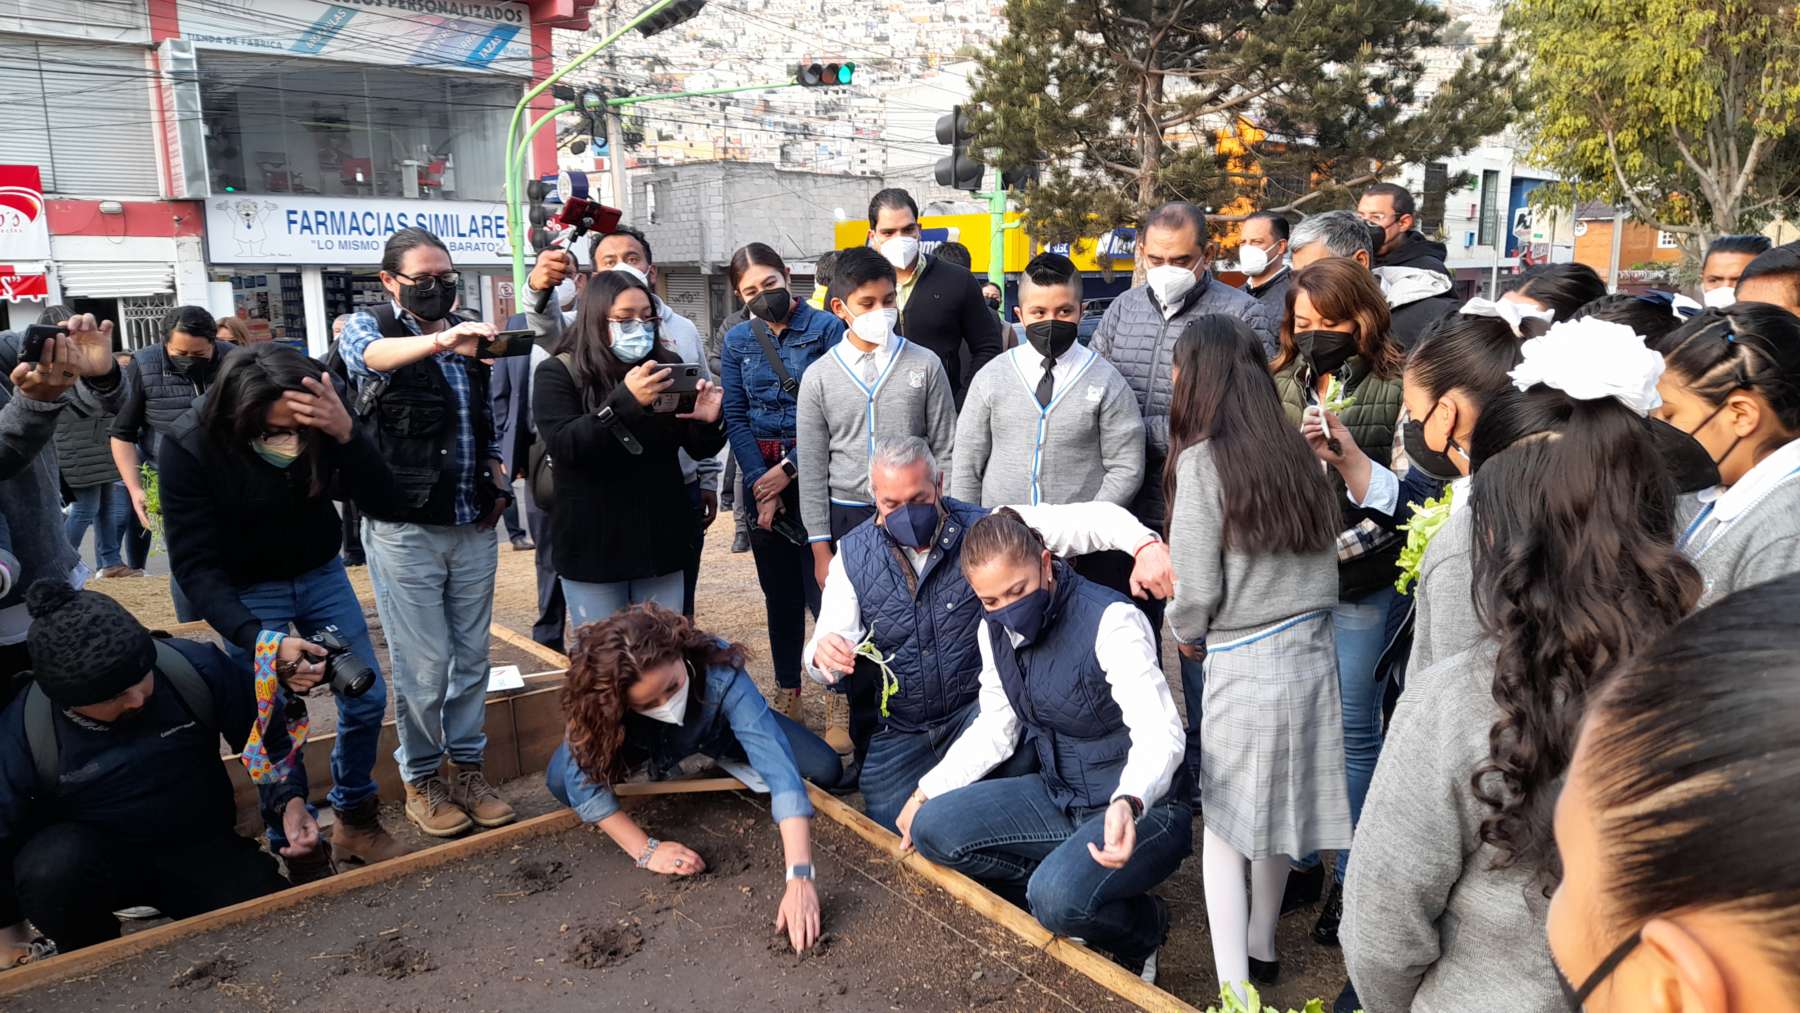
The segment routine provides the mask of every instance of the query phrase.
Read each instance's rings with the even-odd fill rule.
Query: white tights
[[[1202,855],[1204,892],[1217,973],[1221,986],[1229,984],[1243,997],[1242,983],[1249,978],[1249,957],[1265,961],[1276,960],[1275,939],[1277,921],[1291,861],[1280,854],[1266,859],[1249,860],[1209,829],[1204,831]],[[1248,905],[1244,885],[1246,865],[1250,876]]]

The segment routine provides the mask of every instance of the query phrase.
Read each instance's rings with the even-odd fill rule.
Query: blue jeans
[[[682,611],[684,574],[681,570],[656,577],[625,581],[594,583],[561,578],[565,601],[577,629],[590,623],[602,621],[631,605],[654,602],[672,611]]]
[[[1358,821],[1379,757],[1384,736],[1382,706],[1384,685],[1376,679],[1375,670],[1385,644],[1387,615],[1397,593],[1392,586],[1385,586],[1358,599],[1343,601],[1334,607],[1332,619],[1337,652],[1349,802],[1353,824]],[[1350,857],[1349,849],[1338,855],[1334,876],[1341,885]],[[1308,869],[1319,861],[1315,853],[1296,864]]]
[[[261,621],[264,629],[287,632],[291,627],[305,637],[332,625],[354,654],[376,671],[376,682],[360,697],[335,696],[339,718],[331,758],[333,785],[326,799],[336,809],[350,809],[378,792],[372,775],[387,699],[386,687],[361,606],[339,558],[294,579],[260,582],[238,588],[239,601]],[[233,643],[226,648],[235,661],[248,667],[251,655]],[[271,831],[271,840],[281,837],[278,831]],[[284,704],[277,700],[277,714]],[[275,843],[285,847],[285,839]]]
[[[486,748],[485,703],[489,666],[489,635],[498,552],[494,532],[474,524],[446,526],[397,523],[364,517],[362,538],[390,657],[389,675],[394,691],[398,746],[394,756],[405,782],[416,785],[438,774],[445,756],[461,767],[481,766]]]
[[[859,783],[868,816],[883,827],[897,833],[897,817],[922,777],[944,758],[952,744],[973,721],[978,711],[978,702],[971,702],[943,722],[923,732],[909,733],[883,727],[873,735],[861,770]],[[989,779],[1009,778],[1037,770],[1036,752],[1030,748],[1022,748],[988,775]]]
[[[1192,850],[1192,814],[1185,803],[1166,799],[1148,810],[1137,823],[1134,853],[1123,869],[1110,869],[1095,863],[1086,846],[1104,844],[1104,808],[1066,812],[1052,800],[1041,775],[1030,775],[980,782],[927,801],[919,810],[912,826],[912,839],[921,856],[1015,895],[1022,886],[1029,911],[1045,928],[1059,935],[1079,937],[1129,964],[1139,963],[1164,943],[1167,923],[1147,893],[1175,872]]]
[[[95,569],[103,569],[121,564],[121,542],[132,511],[131,502],[121,482],[114,481],[76,490],[65,524],[65,535],[78,552],[82,541],[90,527],[95,528]]]

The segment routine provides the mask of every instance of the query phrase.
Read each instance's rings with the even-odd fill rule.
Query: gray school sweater
[[[955,465],[950,487],[952,497],[992,508],[1007,504],[1051,504],[1103,501],[1129,506],[1144,481],[1144,428],[1134,392],[1111,362],[1088,349],[1077,347],[1064,355],[1074,357],[1072,376],[1054,391],[1048,408],[1039,407],[1035,389],[1042,372],[1042,355],[1026,344],[992,359],[972,380],[957,423]]]
[[[1218,491],[1219,477],[1207,442],[1188,448],[1179,458],[1175,497],[1170,513],[1169,546],[1176,577],[1174,597],[1168,611],[1170,628],[1182,643],[1221,642],[1271,626],[1291,617],[1335,606],[1338,599],[1337,559],[1333,547],[1305,556],[1253,554],[1223,546],[1224,508]]]
[[[1708,526],[1704,516],[1690,522],[1697,524],[1696,537],[1683,546],[1698,568],[1706,586],[1697,607],[1706,607],[1733,592],[1800,571],[1800,474],[1781,483],[1747,513],[1733,522],[1714,538],[1708,539]]]
[[[1427,545],[1416,590],[1414,638],[1407,668],[1409,686],[1417,673],[1423,673],[1439,661],[1473,647],[1484,635],[1473,602],[1472,551],[1472,513],[1466,502],[1454,511]],[[1466,481],[1457,494],[1466,501],[1468,494]]]
[[[871,389],[863,386],[857,360],[861,354],[845,338],[806,369],[797,398],[797,438],[800,461],[809,462],[799,470],[802,517],[812,542],[830,540],[830,506],[833,501],[856,505],[869,505],[868,474],[870,453],[877,437],[912,434],[926,439],[943,472],[951,470],[956,419],[953,389],[938,357],[928,348],[895,336],[898,349]]]
[[[1447,658],[1409,682],[1393,717],[1355,833],[1355,854],[1346,878],[1340,940],[1349,974],[1364,1008],[1372,1013],[1453,1013],[1500,1009],[1513,1013],[1549,1013],[1565,1010],[1545,938],[1546,901],[1529,867],[1490,868],[1498,853],[1479,839],[1479,827],[1488,809],[1472,794],[1471,777],[1489,755],[1489,731],[1500,714],[1492,695],[1494,648],[1485,645]]]

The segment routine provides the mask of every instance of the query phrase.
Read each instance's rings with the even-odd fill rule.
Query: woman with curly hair
[[[836,787],[842,772],[836,752],[819,737],[771,709],[745,669],[745,647],[699,630],[681,614],[648,602],[579,629],[561,702],[567,721],[566,737],[551,758],[546,779],[553,795],[610,836],[642,868],[683,877],[705,871],[705,861],[687,846],[649,836],[620,806],[610,787],[639,765],[648,764],[652,777],[661,778],[692,754],[744,759],[769,786],[772,815],[781,833],[788,880],[776,921],[798,952],[819,938],[819,904],[812,880],[809,822],[813,813],[802,776],[825,788]]]
[[[1489,400],[1470,434],[1472,569],[1481,638],[1475,646],[1413,674],[1400,701],[1366,801],[1346,885],[1341,937],[1348,969],[1364,1009],[1462,1012],[1502,1004],[1512,1012],[1567,1009],[1544,940],[1547,899],[1559,873],[1551,829],[1552,809],[1572,755],[1589,693],[1611,669],[1682,618],[1701,596],[1700,576],[1675,545],[1677,489],[1646,413],[1657,407],[1662,361],[1625,325],[1589,319],[1560,325],[1524,344],[1512,387]]]

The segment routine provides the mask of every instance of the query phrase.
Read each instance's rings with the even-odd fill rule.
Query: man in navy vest
[[[908,796],[975,716],[981,665],[977,639],[982,610],[959,565],[963,534],[988,510],[944,496],[940,468],[925,441],[912,435],[879,439],[870,458],[870,487],[877,514],[844,537],[831,563],[815,633],[802,658],[812,678],[830,686],[849,676],[882,680],[882,705],[872,737],[859,732],[852,737],[869,743],[861,760],[860,784],[869,816],[892,831]],[[1112,503],[1014,507],[1044,538],[1051,551],[1067,556],[1114,549],[1137,557],[1130,584],[1134,594],[1169,597],[1173,579],[1168,553],[1157,534]],[[1012,776],[1031,770],[1036,760],[1026,751],[991,772],[992,777]],[[887,672],[855,651],[867,637],[887,662]]]

